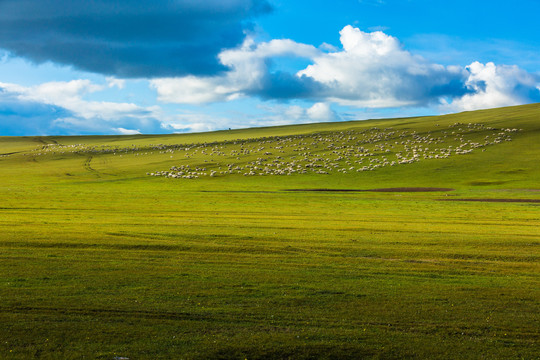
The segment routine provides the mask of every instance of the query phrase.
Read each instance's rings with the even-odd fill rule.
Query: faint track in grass
[[[91,154],[90,156],[88,156],[84,163],[84,167],[88,172],[93,173],[98,177],[101,177],[98,171],[91,167],[91,164],[93,157]]]
[[[267,321],[268,317],[264,314],[257,314],[253,313],[240,316],[236,313],[203,313],[179,311],[171,311],[98,308],[68,308],[37,306],[15,306],[13,307],[0,307],[0,313],[23,313],[27,314],[34,313],[45,315],[62,316],[89,316],[107,319],[115,318],[126,319],[151,319],[175,321],[199,321],[225,323],[259,324],[263,321]],[[458,333],[469,336],[486,337],[485,328],[468,326],[457,329],[453,326],[434,322],[408,322],[395,321],[389,322],[367,321],[359,323],[363,326],[369,326],[394,332],[408,332],[422,334],[432,334],[436,332],[453,334]],[[523,330],[515,332],[521,342],[526,343],[537,339],[538,333],[532,331]],[[342,323],[336,323],[328,318],[319,318],[318,326],[323,324],[328,328],[344,327]],[[313,294],[317,296],[342,296],[345,294],[338,294],[331,292]],[[274,324],[275,330],[285,324]],[[508,331],[507,329],[497,328],[496,332]],[[349,325],[353,328],[359,324]],[[366,297],[362,293],[359,297]]]

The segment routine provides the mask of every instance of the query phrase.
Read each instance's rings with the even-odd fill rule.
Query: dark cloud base
[[[138,77],[143,78],[189,75],[211,75],[226,69],[219,62],[217,56],[223,49],[238,46],[245,37],[244,31],[250,27],[249,19],[272,11],[267,0],[209,0],[200,2],[191,0],[176,1],[156,0],[129,1],[45,0],[1,0],[0,5],[0,47],[14,55],[24,57],[38,63],[50,61],[93,72],[121,77]]]

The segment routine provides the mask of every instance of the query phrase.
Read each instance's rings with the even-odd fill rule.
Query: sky
[[[502,1],[496,0],[456,1],[422,0],[126,0],[0,0],[0,136],[181,133],[305,123],[444,114],[465,111],[540,102],[540,32],[537,23],[540,6],[539,0]]]

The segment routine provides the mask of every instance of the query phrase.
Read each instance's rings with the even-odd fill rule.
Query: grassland
[[[319,124],[162,136],[41,137],[0,137],[0,359],[45,358],[155,359],[248,358],[346,358],[538,359],[540,330],[540,104],[431,117]],[[388,188],[439,188],[432,192],[364,191]]]

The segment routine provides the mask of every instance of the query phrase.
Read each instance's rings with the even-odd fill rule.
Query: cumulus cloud
[[[306,110],[306,114],[308,118],[314,121],[335,121],[340,119],[339,115],[335,111],[331,109],[330,105],[327,103],[315,103],[314,105]]]
[[[191,75],[183,77],[155,79],[151,81],[151,85],[157,92],[159,101],[172,103],[193,104],[233,100],[248,95],[256,95],[266,98],[297,98],[309,95],[312,91],[313,81],[300,77],[282,72],[270,72],[269,59],[280,57],[288,57],[311,58],[317,55],[320,51],[311,45],[300,44],[288,39],[278,40],[257,44],[249,37],[239,48],[226,50],[219,54],[220,63],[231,70],[221,75],[201,77]]]
[[[144,108],[132,103],[122,103],[99,101],[90,101],[83,99],[84,95],[96,92],[104,89],[104,86],[92,83],[90,80],[74,80],[66,82],[49,82],[30,87],[26,87],[15,84],[5,83],[0,83],[0,88],[3,88],[5,92],[16,94],[18,99],[26,101],[32,101],[61,107],[75,114],[80,117],[87,119],[100,118],[110,120],[128,116],[147,116],[151,115],[154,108]]]
[[[0,82],[0,103],[5,109],[4,114],[12,109],[25,117],[28,123],[41,123],[40,131],[24,134],[26,135],[63,133],[91,133],[95,134],[110,133],[122,133],[122,129],[131,129],[136,128],[147,133],[161,132],[165,130],[159,120],[160,112],[159,107],[141,107],[132,103],[122,103],[85,100],[84,96],[104,89],[106,86],[93,83],[89,80],[73,80],[66,82],[51,82],[29,87],[21,86],[17,84]],[[17,119],[10,117],[3,117],[4,128],[12,126]]]
[[[93,72],[121,77],[148,77],[196,74],[212,74],[226,69],[218,62],[217,56],[223,49],[237,47],[245,38],[245,30],[250,28],[249,19],[272,11],[267,0],[208,0],[204,1],[188,0],[93,1],[79,0],[1,0],[0,5],[0,47],[9,51],[14,55],[24,57],[38,63],[50,61]]]
[[[367,33],[348,25],[340,31],[340,39],[343,49],[337,52],[323,53],[313,59],[315,63],[298,72],[297,76],[306,76],[325,85],[325,94],[328,100],[351,106],[376,108],[426,105],[442,96],[456,97],[464,95],[467,91],[464,83],[467,74],[461,67],[448,67],[431,63],[419,56],[416,56],[405,50],[397,39],[380,31]]]
[[[257,43],[248,38],[239,48],[223,50],[219,55],[220,63],[230,70],[222,74],[211,76],[194,76],[156,79],[151,81],[151,86],[157,91],[159,101],[186,104],[197,104],[235,100],[247,96],[256,96],[263,99],[284,100],[303,99],[323,103],[333,103],[360,108],[425,107],[451,103],[456,108],[500,106],[529,102],[535,99],[537,77],[514,66],[496,66],[492,64],[483,65],[474,63],[466,67],[440,65],[405,50],[399,40],[381,31],[364,32],[349,25],[340,30],[340,40],[342,45],[340,49],[323,44],[319,48],[285,39]],[[304,58],[312,64],[294,73],[273,69],[272,64],[276,58]]]
[[[200,77],[192,75],[183,77],[155,79],[150,84],[157,92],[159,101],[173,103],[196,104],[223,101],[230,101],[245,96],[257,96],[263,99],[306,99],[318,102],[335,102],[347,106],[378,108],[404,106],[419,106],[438,102],[440,97],[459,97],[470,91],[465,85],[467,71],[459,67],[434,64],[405,50],[397,39],[380,31],[368,33],[347,25],[341,32],[342,50],[323,45],[319,48],[285,39],[274,40],[257,44],[251,39],[247,39],[240,47],[223,51],[219,54],[220,63],[231,70],[221,75]],[[280,57],[303,58],[313,63],[304,69],[294,73],[273,70],[271,66],[273,60]]]
[[[540,101],[540,76],[531,74],[516,66],[496,65],[492,63],[483,64],[478,62],[474,62],[466,67],[469,75],[465,84],[471,90],[470,93],[451,102],[444,101],[442,108],[451,111],[466,111],[523,104],[530,102],[535,102]]]
[[[259,43],[249,36],[237,36],[235,42],[219,48],[210,46],[218,35],[210,31],[201,42],[210,53],[189,52],[179,48],[179,56],[164,56],[158,41],[155,48],[144,48],[156,38],[162,39],[162,29],[158,28],[155,33],[146,29],[136,33],[133,42],[126,32],[114,35],[102,29],[96,37],[89,31],[88,41],[101,41],[104,50],[112,37],[119,36],[111,51],[126,50],[120,44],[142,45],[132,63],[113,54],[95,54],[80,61],[102,61],[113,70],[101,72],[119,75],[156,77],[149,80],[150,87],[156,91],[159,102],[196,105],[231,101],[252,97],[273,101],[261,106],[253,116],[242,113],[242,101],[238,111],[239,117],[223,115],[214,108],[214,114],[189,113],[185,108],[167,106],[165,112],[158,106],[141,106],[131,102],[91,101],[92,95],[101,92],[125,91],[136,81],[120,79],[116,76],[106,77],[104,83],[97,84],[89,80],[76,80],[64,82],[50,82],[33,86],[0,83],[0,131],[16,121],[39,124],[39,133],[103,133],[123,134],[200,131],[221,129],[353,119],[357,111],[346,109],[339,114],[331,107],[338,105],[362,109],[371,115],[380,108],[404,109],[439,109],[445,111],[456,111],[521,104],[540,100],[540,75],[529,73],[516,66],[474,63],[467,66],[443,66],[407,51],[398,39],[381,31],[365,32],[348,25],[340,31],[341,46],[302,44],[289,39],[277,39]],[[215,16],[216,24],[242,24],[242,20],[269,10],[265,0],[244,0],[210,1],[217,7],[214,15],[207,15],[208,4],[193,0],[171,2],[140,2],[150,6],[147,16],[158,14],[167,6],[173,16],[180,8],[195,19]],[[6,22],[32,19],[30,25],[39,20],[38,12],[23,12],[32,1],[0,0],[0,48],[10,41],[24,43],[23,35],[8,40]],[[33,57],[33,51],[48,51],[51,32],[43,30],[44,41],[42,50],[32,40],[37,28],[30,26],[26,57],[63,62],[52,57]],[[110,3],[102,0],[89,3],[87,11],[76,20],[94,19]],[[167,46],[183,46],[195,39],[182,32],[168,35]],[[59,37],[50,41],[62,41],[67,33],[76,40],[87,28],[82,26],[79,33],[67,25],[60,30],[53,24],[50,31],[60,31]],[[135,19],[142,11],[138,2],[131,7],[120,7],[121,18]],[[59,12],[58,18],[73,17],[80,5],[76,0],[75,5]],[[234,9],[242,9],[241,14],[232,16],[231,23],[224,16]],[[143,67],[151,63],[164,70],[146,72]],[[199,26],[204,30],[207,23],[198,24],[187,22],[182,29]],[[88,65],[66,60],[78,67],[99,71]],[[38,4],[58,5],[59,1],[45,0]],[[149,58],[142,61],[141,56],[161,56],[157,62]],[[201,69],[190,67],[190,61],[200,63]],[[54,15],[44,10],[43,21]],[[213,65],[208,65],[208,53],[212,54]],[[86,53],[82,51],[76,57],[84,58]],[[20,110],[19,121],[13,113]]]

